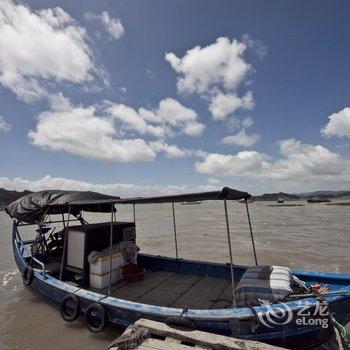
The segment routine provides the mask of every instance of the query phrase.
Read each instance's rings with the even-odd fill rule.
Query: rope
[[[333,326],[334,332],[336,336],[337,339],[339,334],[341,343],[341,345],[346,344],[346,348],[349,349],[350,347],[350,343],[347,337],[347,332],[345,327],[337,321],[333,315],[330,310],[330,305],[325,299],[325,295],[322,294],[317,291],[313,291],[317,299],[322,300],[320,301],[326,303],[328,311],[330,321]]]
[[[71,294],[75,295],[75,293],[76,293],[83,288],[80,287],[78,288]]]
[[[97,301],[98,304],[104,299],[110,296],[108,295],[106,295],[102,297]]]
[[[342,341],[349,347],[350,345],[349,339],[347,337],[347,333],[346,328],[337,321],[331,313],[330,315],[330,319],[335,329],[338,331]]]
[[[169,326],[181,326],[186,328],[195,330],[197,327],[196,323],[192,320],[190,318],[187,314],[188,308],[184,308],[181,313],[180,315],[175,315],[166,317],[165,321],[163,322]]]
[[[131,350],[137,348],[140,344],[141,346],[142,342],[149,338],[150,338],[151,334],[150,331],[146,328],[133,325],[129,327],[128,327],[126,331],[118,338],[111,343],[108,347],[108,349],[121,350]]]

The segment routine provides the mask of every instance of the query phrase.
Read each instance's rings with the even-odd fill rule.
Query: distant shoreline
[[[277,193],[266,193],[262,195],[256,196],[251,197],[256,201],[276,201],[280,198],[282,198],[286,201],[295,201],[306,200],[310,198],[319,197],[325,199],[342,199],[346,200],[350,199],[350,191],[316,191],[314,192],[298,194],[290,194],[281,192]]]

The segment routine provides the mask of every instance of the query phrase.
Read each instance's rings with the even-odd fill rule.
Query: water
[[[250,208],[258,258],[260,264],[278,264],[308,270],[350,273],[350,207],[342,206],[330,206],[323,204],[308,204],[298,207],[271,207],[266,203],[254,203]],[[93,334],[86,330],[82,319],[72,323],[65,323],[60,316],[58,306],[46,300],[30,288],[25,288],[17,271],[13,257],[11,242],[11,221],[4,212],[0,212],[0,349],[42,350],[51,349],[67,350],[80,348],[97,350],[106,348],[109,343],[120,334],[120,330],[109,328],[102,334]],[[223,262],[229,261],[223,203],[204,203],[200,205],[176,205],[176,216],[179,256],[185,258]],[[137,238],[141,251],[159,255],[175,256],[172,215],[170,204],[136,206]],[[229,211],[233,253],[235,264],[254,264],[248,224],[244,205],[237,203],[229,203]],[[132,220],[133,213],[131,206],[122,206],[118,213],[119,220]],[[110,216],[103,214],[86,215],[88,221],[107,221]],[[32,227],[26,227],[22,236],[30,238]]]

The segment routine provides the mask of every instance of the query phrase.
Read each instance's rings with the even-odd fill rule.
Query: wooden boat
[[[238,200],[239,203],[244,204],[249,204],[254,203],[254,199],[253,198],[249,198],[247,199],[242,199]]]
[[[307,199],[307,203],[327,203],[331,202],[331,200],[327,198],[313,197]]]
[[[293,275],[305,282],[307,286],[328,284],[332,291],[322,295],[318,293],[292,294],[282,301],[256,305],[238,305],[237,287],[255,267],[234,265],[231,244],[231,238],[226,201],[250,198],[248,193],[225,188],[221,191],[160,197],[122,199],[89,192],[42,191],[28,195],[10,204],[5,210],[13,219],[12,241],[15,260],[22,275],[24,284],[29,285],[48,298],[60,304],[62,317],[67,321],[73,321],[80,313],[84,313],[88,329],[94,332],[102,331],[107,322],[117,326],[125,327],[142,318],[190,327],[200,330],[297,349],[307,348],[327,340],[331,330],[333,314],[338,323],[345,324],[350,320],[350,274],[293,271]],[[149,203],[172,203],[176,258],[157,256],[141,253],[137,254],[137,264],[144,272],[144,279],[133,283],[127,283],[121,280],[112,285],[112,246],[119,238],[122,231],[122,239],[135,240],[135,205]],[[178,203],[199,200],[218,200],[224,203],[229,256],[231,261],[227,264],[181,259],[178,254],[174,203]],[[80,269],[69,265],[69,250],[71,245],[77,247],[75,238],[70,242],[71,231],[84,233],[84,249],[101,249],[101,241],[110,251],[108,288],[99,291],[90,287],[86,275],[88,268],[85,251],[83,255],[84,263]],[[116,206],[132,204],[134,212],[134,220],[130,224],[116,221]],[[110,212],[111,219],[109,223],[89,224],[83,219],[82,212]],[[20,231],[23,225],[38,225],[35,239],[26,241],[22,239]],[[258,265],[247,202],[246,205],[256,266]],[[61,231],[52,232],[58,223],[64,224]],[[272,279],[259,276],[271,283],[271,292],[279,293],[272,288]],[[53,220],[57,215],[61,215],[61,220]],[[120,231],[121,226],[127,229]],[[301,310],[305,316],[300,316]]]

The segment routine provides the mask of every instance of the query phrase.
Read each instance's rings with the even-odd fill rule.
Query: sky
[[[318,190],[350,190],[350,48],[347,44],[350,36],[349,1],[183,1],[155,0],[133,1],[20,1],[0,0],[0,187],[19,190],[65,189],[92,190],[124,196],[155,195],[218,189],[227,186],[257,194],[268,192],[300,192]]]

